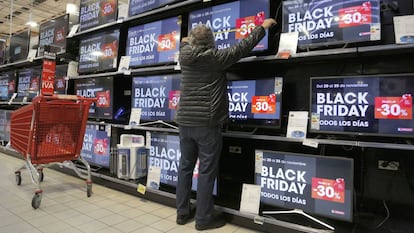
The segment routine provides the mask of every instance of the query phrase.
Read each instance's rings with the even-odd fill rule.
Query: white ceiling
[[[10,33],[14,33],[22,30],[30,26],[25,25],[28,20],[29,22],[30,15],[30,11],[32,14],[32,19],[39,24],[46,22],[53,18],[60,16],[66,13],[66,3],[72,3],[79,7],[79,0],[0,0],[0,38],[9,38]],[[34,33],[38,32],[39,26],[31,28]],[[12,13],[12,20],[10,20],[10,16]]]

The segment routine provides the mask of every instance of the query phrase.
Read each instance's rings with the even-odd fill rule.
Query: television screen
[[[141,109],[141,120],[148,121],[154,121],[158,120],[167,121],[173,121],[174,119],[176,110],[180,95],[179,86],[180,88],[181,74],[175,74],[173,75],[147,76],[148,77],[134,77],[132,83],[132,100],[131,104],[132,108],[136,108]]]
[[[301,1],[291,0],[283,1],[283,19],[282,32],[299,32],[298,47],[310,47],[333,44],[344,44],[356,42],[373,41],[380,40],[381,35],[380,12],[380,0],[331,0],[319,1],[305,0]]]
[[[43,56],[45,48],[47,45],[51,46],[50,52],[58,53],[66,51],[66,35],[68,34],[69,26],[69,15],[65,13],[65,15],[58,17],[40,25],[39,28],[39,41],[38,56]]]
[[[400,137],[414,137],[414,122],[412,114],[413,106],[412,97],[414,94],[414,74],[395,74],[393,75],[340,76],[334,77],[313,77],[310,81],[311,88],[310,107],[311,115],[310,132],[321,133],[364,135]]]
[[[83,145],[80,153],[82,157],[90,163],[94,165],[106,168],[109,168],[110,154],[110,125],[101,125],[88,123],[85,132]]]
[[[115,22],[117,20],[118,4],[118,0],[80,0],[79,25],[80,23],[79,30],[84,31],[88,29],[109,23]]]
[[[15,72],[13,71],[7,71],[9,72],[4,72],[0,73],[0,101],[8,101],[11,97],[16,91],[16,79]]]
[[[229,103],[229,117],[232,124],[241,125],[239,124],[261,127],[269,127],[280,128],[281,122],[281,113],[283,78],[279,77],[272,78],[251,80],[244,80],[228,81],[227,87]]]
[[[119,38],[120,30],[118,29],[96,33],[80,39],[79,54],[78,73],[91,73],[96,72],[107,71],[116,69],[117,65]]]
[[[113,89],[114,77],[97,77],[99,78],[76,79],[74,83],[74,88],[76,95],[91,98],[97,98],[97,101],[92,103],[89,110],[89,118],[106,119],[112,119],[113,115],[113,97],[114,87]]]
[[[66,94],[66,82],[68,66],[67,64],[61,64],[63,65],[58,65],[56,66],[54,84],[54,93],[57,94]]]
[[[27,29],[18,33],[16,33],[11,36],[9,54],[10,62],[14,62],[24,60],[26,60],[28,55],[30,39],[30,30]]]
[[[131,67],[145,65],[150,65],[166,63],[174,63],[179,50],[181,26],[181,21],[180,17],[174,17],[142,25],[135,26],[128,29],[128,33],[126,49],[126,55],[131,56],[130,65]]]
[[[188,29],[189,31],[198,24],[202,23],[207,25],[214,31],[216,44],[218,49],[222,49],[227,48],[248,36],[254,26],[261,25],[264,19],[269,17],[269,0],[242,0],[228,3],[214,6],[194,11],[189,13],[189,18]],[[268,49],[268,39],[266,35],[253,50],[256,51],[260,51]]]
[[[160,167],[161,169],[160,183],[176,187],[177,182],[178,178],[178,173],[179,161],[181,156],[179,136],[153,132],[151,132],[151,145],[149,150],[148,161],[148,167]],[[197,189],[198,169],[198,160],[193,174],[192,189],[194,191],[198,190]],[[213,194],[217,196],[217,180],[215,186],[213,190]]]
[[[306,212],[335,219],[351,222],[353,217],[353,160],[349,158],[321,156],[275,151],[255,150],[255,184],[261,185],[261,203],[271,206],[292,209],[300,209]]]
[[[171,3],[178,2],[180,1],[178,0],[129,0],[129,5],[128,16],[130,17],[147,11],[164,6]]]
[[[36,96],[39,94],[40,86],[41,78],[40,80],[41,72],[41,68],[39,65],[38,67],[34,67],[18,70],[17,95],[16,100],[19,101],[30,101]]]

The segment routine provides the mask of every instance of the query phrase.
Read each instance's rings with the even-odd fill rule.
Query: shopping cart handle
[[[75,100],[73,101],[82,100],[88,100],[94,102],[98,99],[96,98],[88,98],[77,95],[71,95],[59,94],[55,94],[51,96],[43,96],[43,98],[47,99],[51,99],[68,100]]]

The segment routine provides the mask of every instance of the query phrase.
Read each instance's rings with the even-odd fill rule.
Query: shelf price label
[[[341,178],[338,178],[334,180],[330,179],[326,179],[322,178],[312,177],[312,198],[317,199],[335,202],[342,203],[344,203],[345,199],[345,180]]]
[[[178,90],[173,90],[175,91],[170,91],[169,94],[169,109],[176,109],[178,105],[180,98],[180,91]]]
[[[110,107],[110,91],[108,90],[106,91],[98,92],[96,93],[97,99],[96,106],[99,107]]]
[[[177,35],[177,31],[176,33],[175,31],[168,34],[162,34],[158,36],[157,43],[157,51],[159,52],[168,51],[176,49]]]
[[[251,112],[255,114],[274,114],[276,111],[276,95],[274,94],[272,94],[268,96],[253,96],[252,99],[252,107]]]
[[[107,155],[108,149],[108,140],[106,139],[95,139],[94,142],[94,154],[99,155]]]
[[[339,27],[342,28],[357,26],[371,23],[371,3],[368,1],[361,4],[363,5],[344,8],[339,9]]]
[[[412,120],[412,96],[408,94],[401,97],[375,97],[375,119],[393,119]]]

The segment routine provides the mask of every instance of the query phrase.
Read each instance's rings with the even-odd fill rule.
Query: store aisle
[[[176,214],[173,208],[110,189],[97,184],[93,184],[93,194],[91,198],[86,198],[86,191],[85,182],[79,178],[71,176],[49,169],[44,170],[45,177],[42,184],[43,196],[39,209],[34,210],[30,204],[36,187],[31,181],[27,171],[22,172],[22,183],[20,187],[16,185],[14,172],[16,168],[22,165],[24,160],[0,153],[0,233],[35,233],[42,232],[49,233],[56,232],[63,233],[86,232],[113,233],[126,232],[155,233],[166,232],[173,233],[196,232],[193,221],[184,226],[180,226],[175,223]],[[254,231],[227,223],[226,227],[205,232],[245,233]]]

